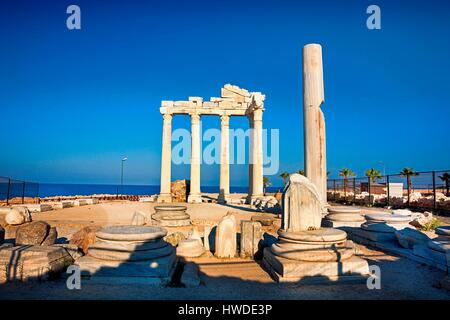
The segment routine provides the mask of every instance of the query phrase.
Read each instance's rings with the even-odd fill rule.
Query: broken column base
[[[335,221],[324,219],[322,221],[322,227],[331,228],[337,228],[345,230],[346,228],[350,229],[355,228],[360,228],[362,223],[365,221],[352,221],[354,222],[348,221]]]
[[[202,203],[202,198],[201,194],[190,194],[188,197],[188,203]]]
[[[172,198],[171,194],[161,194],[157,196],[157,203],[172,203]]]
[[[367,280],[369,273],[369,269],[367,261],[355,256],[343,261],[329,262],[315,262],[292,260],[280,257],[273,254],[269,248],[264,248],[264,254],[263,265],[275,281],[280,282],[297,282],[303,284],[324,284],[332,282],[359,282],[363,283]]]
[[[165,285],[171,281],[177,262],[175,254],[155,259],[151,261],[114,261],[102,260],[87,256],[80,258],[77,263],[81,270],[81,274],[82,278],[92,284],[142,284]]]

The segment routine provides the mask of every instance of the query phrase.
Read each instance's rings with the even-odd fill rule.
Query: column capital
[[[191,118],[191,123],[196,124],[198,124],[200,120],[200,115],[196,113],[191,113],[189,114]]]
[[[229,120],[230,116],[226,114],[220,116],[221,122],[221,126],[229,126]]]
[[[262,117],[263,109],[257,108],[259,109],[254,109],[252,115],[253,113],[253,121],[262,121]]]
[[[168,113],[164,113],[163,116],[164,121],[171,121],[173,116],[171,115],[173,114]]]

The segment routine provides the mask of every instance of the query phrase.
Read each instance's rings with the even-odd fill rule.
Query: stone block
[[[263,263],[270,275],[278,282],[322,283],[341,281],[365,281],[369,275],[368,262],[356,256],[353,256],[347,260],[335,262],[309,262],[286,259],[274,255],[269,248],[265,248]]]
[[[63,248],[50,246],[27,246],[23,246],[7,247],[7,248],[0,250],[0,282],[13,281],[40,280],[44,280],[53,275],[62,272],[64,268],[71,264],[73,260],[69,254]]]
[[[253,258],[258,251],[259,247],[259,244],[262,239],[262,227],[260,222],[242,220],[241,223],[240,249],[240,258],[246,258],[248,257]]]
[[[369,240],[375,242],[389,242],[396,241],[396,238],[395,233],[379,232],[371,231],[360,229],[355,229],[352,233],[358,236]]]
[[[85,256],[79,259],[76,264],[81,268],[81,274],[98,277],[131,277],[166,278],[171,276],[176,260],[176,254],[172,254],[167,256],[147,261],[140,261],[132,262],[101,260],[89,256]]]
[[[426,244],[419,244],[413,246],[413,251],[415,255],[428,259],[437,264],[446,265],[447,265],[447,261],[446,254],[442,252],[430,249]]]

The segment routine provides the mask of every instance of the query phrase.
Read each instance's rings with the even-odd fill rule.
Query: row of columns
[[[247,202],[251,203],[258,197],[263,196],[263,156],[262,133],[262,109],[255,109],[253,113],[249,115],[250,127],[250,146],[249,181],[249,191]],[[190,191],[188,198],[188,203],[201,203],[200,176],[201,149],[200,124],[200,114],[190,114],[191,120],[191,156],[190,179]],[[171,203],[171,143],[172,121],[172,115],[166,112],[163,117],[162,154],[160,190],[160,194],[158,198],[158,202]],[[221,122],[220,170],[220,189],[218,201],[221,203],[225,203],[229,201],[230,188],[229,169],[229,115],[221,115]]]

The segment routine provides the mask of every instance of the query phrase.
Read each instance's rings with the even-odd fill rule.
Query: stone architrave
[[[236,234],[237,228],[236,223],[236,219],[234,215],[230,213],[223,217],[217,227],[216,233],[215,246],[215,255],[219,258],[232,258],[236,256],[237,239]]]
[[[304,152],[305,174],[308,179],[315,184],[323,202],[326,203],[327,178],[326,161],[325,121],[321,106],[324,101],[323,66],[322,63],[322,47],[318,44],[309,44],[303,47],[303,96],[304,128]]]
[[[219,202],[226,202],[229,191],[229,176],[228,159],[229,153],[228,138],[229,134],[228,125],[228,117],[233,116],[244,116],[249,119],[251,132],[250,137],[251,143],[250,147],[249,178],[249,194],[246,200],[251,204],[257,198],[263,196],[263,132],[262,119],[265,96],[260,92],[252,92],[227,83],[221,90],[221,97],[211,97],[210,101],[205,101],[200,97],[189,97],[189,101],[175,101],[165,100],[161,102],[160,112],[164,116],[162,158],[161,173],[161,192],[158,198],[158,202],[169,202],[173,200],[169,197],[170,171],[171,156],[170,151],[171,120],[173,115],[191,115],[191,149],[191,170],[190,193],[188,197],[188,203],[198,203],[202,202],[200,186],[200,170],[201,152],[200,129],[200,117],[204,115],[215,116],[220,116],[222,121],[221,168],[221,178],[220,182],[221,192]]]

